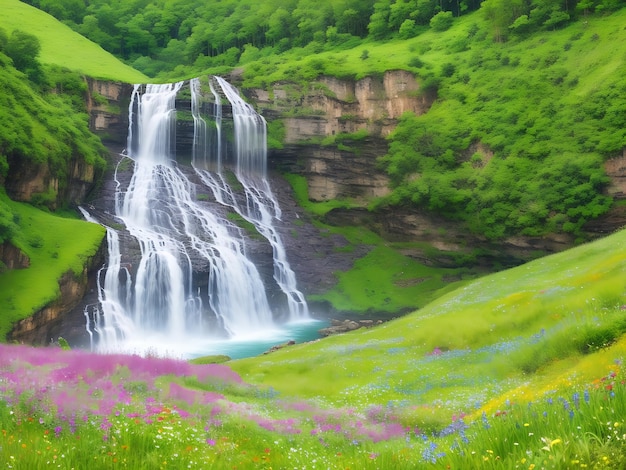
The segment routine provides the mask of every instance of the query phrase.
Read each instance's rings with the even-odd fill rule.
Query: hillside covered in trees
[[[30,4],[47,12],[149,76],[170,77],[197,74],[210,67],[233,66],[296,48],[307,48],[312,53],[335,48],[348,49],[364,41],[382,41],[413,38],[428,28],[444,30],[452,24],[453,18],[468,14],[481,8],[488,19],[495,39],[502,42],[510,35],[521,35],[540,30],[553,30],[590,14],[615,10],[624,4],[619,0],[488,0],[484,2],[476,0],[268,0],[260,2],[252,0],[224,0],[219,2],[198,0],[89,0],[25,0]]]

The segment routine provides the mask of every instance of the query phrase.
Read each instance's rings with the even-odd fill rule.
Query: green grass
[[[282,176],[291,184],[294,191],[294,196],[299,206],[306,210],[317,217],[321,217],[322,216],[331,210],[337,208],[344,208],[359,207],[359,205],[350,200],[340,199],[333,199],[328,201],[318,202],[310,201],[308,193],[308,185],[306,177],[294,174],[286,174]]]
[[[0,0],[0,27],[6,30],[9,35],[15,28],[36,36],[41,44],[41,53],[39,59],[43,64],[53,64],[73,70],[94,78],[133,83],[144,83],[149,80],[145,75],[122,62],[96,44],[90,41],[46,13],[18,0]]]
[[[27,204],[12,201],[0,190],[0,198],[10,209],[19,228],[12,243],[30,257],[30,267],[23,269],[13,269],[0,273],[0,338],[5,338],[15,322],[28,317],[58,297],[60,293],[58,282],[62,275],[68,272],[74,273],[77,277],[81,275],[86,261],[97,252],[104,235],[104,230],[102,226],[75,219],[62,218],[39,210]]]
[[[250,381],[272,387],[284,395],[316,398],[333,405],[361,407],[375,400],[382,403],[411,403],[424,407],[419,418],[435,425],[450,419],[454,412],[472,413],[473,403],[485,403],[506,398],[511,391],[535,381],[547,380],[557,374],[577,380],[592,375],[590,370],[579,369],[592,354],[606,354],[617,343],[621,352],[625,346],[623,334],[626,330],[626,230],[599,241],[530,262],[522,266],[468,282],[463,286],[438,298],[414,313],[372,329],[331,337],[320,342],[294,346],[287,351],[278,351],[269,358],[251,358],[233,362],[232,367]],[[438,401],[444,399],[447,411],[433,412]]]
[[[353,312],[361,314],[385,314],[396,316],[403,312],[421,307],[446,291],[453,288],[468,279],[475,277],[480,273],[463,268],[451,268],[429,267],[402,253],[403,250],[425,250],[433,254],[434,249],[418,243],[395,244],[387,242],[378,235],[364,227],[351,226],[335,227],[316,221],[322,231],[343,235],[350,243],[342,250],[351,251],[358,245],[368,245],[371,249],[367,255],[357,260],[349,271],[336,272],[337,284],[330,290],[322,294],[309,296],[309,300],[329,302],[336,310]],[[313,202],[309,200],[306,179],[298,175],[288,174],[283,176],[291,183],[298,204],[315,217],[322,217],[332,209],[355,207],[358,205],[343,200],[332,200],[325,202]]]
[[[450,269],[429,267],[416,261],[381,243],[370,251],[367,255],[357,260],[350,271],[336,273],[339,282],[329,293],[312,297],[312,299],[329,301],[337,310],[379,314],[385,312],[391,315],[397,315],[401,312],[424,306],[439,295],[441,290],[453,288],[451,284],[445,280],[447,276],[460,277],[467,271],[460,269]]]

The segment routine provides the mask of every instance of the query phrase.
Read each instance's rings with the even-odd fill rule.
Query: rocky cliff
[[[575,240],[568,235],[556,234],[540,237],[516,236],[494,243],[471,234],[457,223],[414,208],[385,208],[372,213],[364,208],[375,198],[389,194],[389,179],[377,166],[377,158],[387,153],[386,136],[395,128],[398,119],[404,112],[426,113],[436,98],[432,91],[422,92],[418,78],[405,71],[389,71],[382,75],[355,81],[324,77],[306,87],[299,87],[292,83],[275,83],[271,90],[245,90],[245,94],[270,121],[278,119],[284,123],[284,148],[270,151],[270,161],[274,167],[306,176],[310,201],[327,201],[335,199],[347,199],[363,208],[334,210],[326,216],[326,222],[339,225],[350,224],[367,226],[389,240],[425,242],[443,252],[468,253],[479,250],[483,253],[478,261],[484,264],[497,263],[507,265],[519,264],[535,256],[537,252],[550,253],[572,247]],[[612,181],[607,193],[617,201],[626,198],[626,149],[623,155],[606,162],[606,172]],[[586,228],[591,237],[608,233],[626,225],[626,208],[617,203],[608,213],[588,224]],[[412,254],[426,263],[438,264],[445,260],[421,252]],[[350,140],[350,134],[366,132],[368,137]],[[489,158],[490,150],[478,145],[477,151]]]
[[[128,109],[133,85],[117,82],[111,82],[87,78],[88,89],[87,102],[87,107],[90,118],[90,129],[95,133],[100,136],[104,143],[125,146],[128,132]]]
[[[380,76],[370,77],[355,81],[324,77],[308,85],[308,89],[301,89],[290,83],[276,83],[271,91],[254,89],[245,91],[248,96],[268,119],[282,119],[285,131],[283,149],[270,152],[270,159],[275,166],[287,168],[306,177],[311,201],[324,201],[340,198],[352,198],[363,203],[388,193],[388,178],[376,168],[376,159],[386,153],[387,146],[385,138],[396,126],[398,118],[407,111],[419,114],[426,112],[432,104],[434,97],[431,93],[421,93],[419,83],[413,75],[405,71],[389,71]],[[335,143],[333,137],[350,142],[350,134],[364,133],[368,136],[342,146]]]

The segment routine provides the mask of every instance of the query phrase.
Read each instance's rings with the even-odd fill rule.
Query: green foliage
[[[146,73],[166,77],[197,75],[209,68],[249,63],[270,55],[298,48],[314,53],[334,49],[346,49],[357,46],[367,37],[377,40],[393,38],[396,34],[403,38],[413,37],[435,17],[434,28],[447,28],[454,17],[478,9],[481,3],[476,0],[457,1],[421,0],[382,1],[370,0],[313,1],[309,0],[267,1],[262,2],[231,0],[208,4],[200,0],[158,0],[146,7],[142,0],[131,0],[115,7],[105,0],[93,0],[86,6],[79,3],[31,0],[30,3],[58,18],[89,39]]]
[[[440,32],[445,31],[451,27],[453,22],[453,16],[451,11],[441,11],[436,14],[430,19],[430,25],[433,30]]]
[[[421,62],[442,63],[440,76],[436,78],[438,99],[428,113],[421,116],[405,115],[389,138],[389,152],[379,161],[391,178],[395,189],[386,202],[419,206],[465,222],[470,229],[494,239],[516,234],[539,236],[549,232],[569,232],[580,238],[587,222],[609,210],[612,200],[604,194],[609,182],[602,165],[606,159],[619,155],[626,144],[626,99],[626,83],[621,72],[623,65],[613,60],[608,48],[598,47],[598,38],[581,23],[561,30],[536,34],[531,38],[502,45],[483,42],[475,32],[472,41],[480,42],[480,46],[452,53],[447,47],[451,42],[445,35],[455,36],[460,33],[453,27],[433,43],[437,45],[420,57]],[[618,25],[622,23],[625,11],[609,17],[597,18],[588,24],[595,31],[610,30],[621,36],[626,34]],[[443,64],[441,50],[448,51]],[[473,28],[479,32],[486,22]]]
[[[41,48],[40,42],[36,36],[17,29],[13,30],[4,48],[4,52],[12,59],[15,68],[25,73],[32,81],[39,82],[41,79],[41,66],[38,60]]]
[[[0,230],[9,222],[11,243],[24,252],[30,258],[30,265],[27,269],[10,270],[0,273],[0,338],[5,338],[15,322],[31,315],[36,311],[60,296],[58,281],[64,273],[71,272],[78,276],[82,274],[86,260],[97,252],[105,234],[104,227],[77,219],[62,218],[37,209],[28,204],[11,201],[2,190],[0,194]]]
[[[274,120],[267,123],[267,145],[268,149],[279,149],[283,148],[283,144],[286,130],[285,132],[284,122],[281,120]]]
[[[353,202],[345,200],[340,200],[336,199],[323,202],[314,202],[309,199],[308,192],[308,184],[306,178],[302,176],[293,174],[285,174],[284,177],[291,185],[294,191],[294,196],[299,205],[314,215],[320,217],[335,208],[346,208],[356,206]]]
[[[0,197],[0,244],[6,241],[10,241],[18,230],[18,226],[15,224],[13,214],[8,205]]]
[[[74,73],[56,68],[44,69],[40,77],[47,87],[54,89],[55,93],[46,93],[33,86],[17,70],[10,66],[8,60],[0,51],[0,61],[5,60],[7,65],[0,69],[0,86],[6,91],[0,95],[0,119],[3,124],[0,134],[0,173],[9,175],[11,164],[26,161],[36,164],[48,164],[52,174],[59,179],[59,189],[65,189],[72,161],[81,160],[95,166],[97,173],[105,168],[105,161],[103,156],[106,152],[101,142],[89,129],[84,96],[85,88],[84,81]],[[36,195],[33,202],[40,205],[51,205],[57,197],[56,191],[52,190]]]
[[[70,350],[71,348],[67,340],[62,337],[59,337],[57,341],[59,345],[59,347],[63,350]]]
[[[254,224],[248,221],[238,214],[230,211],[227,215],[228,220],[229,220],[239,227],[243,229],[251,238],[255,238],[260,240],[264,238],[257,230]]]

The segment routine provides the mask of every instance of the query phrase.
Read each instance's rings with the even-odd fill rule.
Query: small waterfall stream
[[[310,319],[305,297],[297,288],[276,223],[281,219],[280,207],[271,190],[266,173],[266,123],[231,85],[219,77],[211,77],[206,93],[199,78],[189,81],[190,111],[193,122],[192,167],[185,168],[176,161],[177,99],[186,82],[160,85],[135,85],[129,109],[128,157],[135,167],[130,180],[126,185],[116,178],[115,216],[128,233],[124,238],[113,227],[107,226],[108,264],[98,279],[99,305],[85,314],[93,349],[103,352],[131,351],[172,354],[194,343],[216,340],[243,338],[277,330],[281,323]],[[271,247],[275,282],[285,298],[286,309],[273,309],[268,300],[266,282],[248,254],[246,232],[230,220],[233,213],[253,225]],[[232,108],[233,134],[230,146],[224,144],[222,96]],[[124,263],[122,253],[134,249],[123,244],[129,238],[138,249],[137,264]],[[198,190],[212,195],[214,199],[210,203],[198,197]],[[224,173],[228,171],[237,178],[236,189]]]

